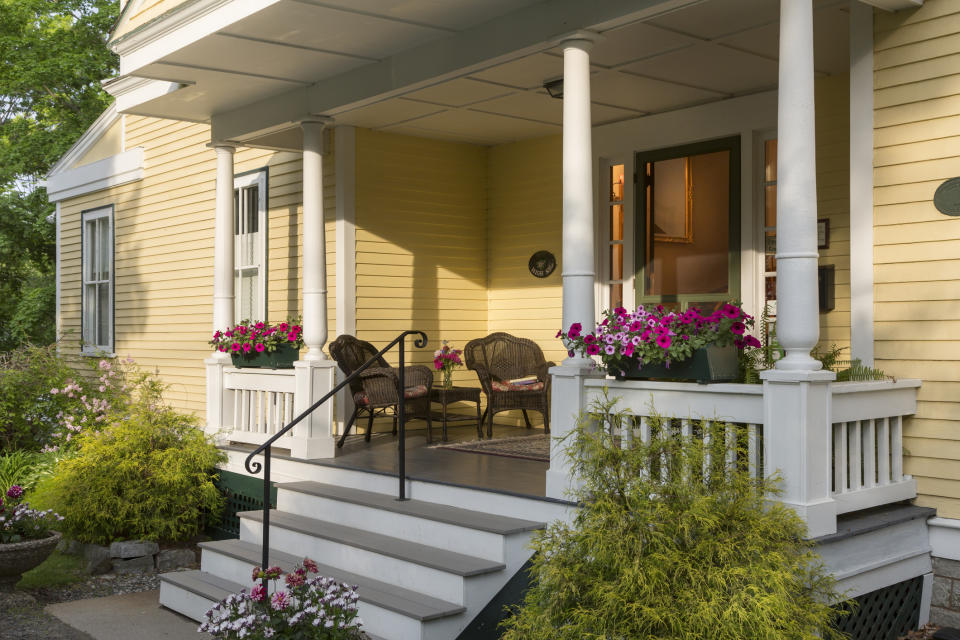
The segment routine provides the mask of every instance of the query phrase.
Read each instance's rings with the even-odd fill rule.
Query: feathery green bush
[[[833,582],[805,536],[805,525],[791,509],[764,499],[776,487],[772,481],[752,479],[742,465],[728,469],[721,449],[703,444],[703,429],[716,429],[712,443],[723,443],[723,425],[698,424],[699,438],[683,439],[672,420],[652,418],[653,437],[647,445],[636,439],[632,448],[622,448],[607,429],[612,425],[630,424],[626,415],[611,412],[613,404],[609,399],[592,407],[602,429],[590,430],[587,419],[571,434],[567,449],[577,476],[584,482],[574,497],[583,504],[572,523],[556,522],[534,538],[533,583],[523,603],[505,623],[504,640],[648,640],[814,640],[845,637],[829,627],[836,612]]]
[[[127,415],[112,414],[104,430],[84,432],[78,438],[77,454],[59,462],[53,475],[39,481],[30,502],[38,508],[52,508],[64,517],[61,530],[67,536],[85,542],[103,544],[120,539],[147,539],[161,541],[182,541],[197,535],[210,519],[219,517],[224,500],[213,483],[218,472],[216,465],[226,459],[196,426],[196,420],[155,402],[157,398],[145,397],[128,409]]]

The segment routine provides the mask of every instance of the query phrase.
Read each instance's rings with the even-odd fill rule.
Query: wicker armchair
[[[503,411],[522,409],[527,428],[531,426],[527,413],[528,409],[542,412],[545,431],[549,433],[549,409],[550,377],[547,370],[555,363],[546,361],[540,347],[532,340],[516,337],[506,333],[498,332],[483,338],[471,340],[464,349],[466,366],[477,373],[483,390],[487,397],[487,408],[484,416],[487,422],[487,436],[492,437],[493,415]],[[526,385],[514,384],[509,381],[536,375],[537,382]]]
[[[338,448],[342,446],[358,415],[363,411],[368,418],[365,440],[370,441],[374,419],[377,415],[388,416],[388,411],[393,413],[393,434],[397,434],[399,380],[398,369],[391,366],[380,356],[374,365],[364,370],[349,384],[355,407],[338,442]],[[428,367],[421,365],[405,367],[405,397],[407,418],[421,418],[426,420],[428,429],[427,441],[432,441],[432,425],[430,417],[430,390],[434,376]],[[349,376],[379,351],[370,343],[345,334],[340,336],[330,344],[329,351],[341,370]]]

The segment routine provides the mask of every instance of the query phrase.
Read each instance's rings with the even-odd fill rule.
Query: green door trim
[[[636,221],[635,246],[636,266],[634,287],[637,304],[675,302],[684,307],[691,302],[739,300],[740,296],[740,278],[741,256],[740,246],[741,186],[741,139],[738,135],[729,137],[636,153],[634,183],[636,196],[635,217]],[[716,294],[692,294],[646,295],[644,291],[646,257],[645,253],[646,221],[646,176],[643,168],[646,163],[708,153],[718,151],[730,151],[729,192],[729,239],[728,276],[729,288],[727,292]]]

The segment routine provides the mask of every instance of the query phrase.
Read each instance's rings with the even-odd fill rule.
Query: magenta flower
[[[664,349],[668,349],[671,345],[672,341],[670,336],[665,334],[660,334],[656,339],[657,345]]]
[[[304,558],[303,562],[303,566],[308,572],[313,573],[317,573],[319,570],[316,562],[309,558]]]
[[[586,350],[587,355],[595,355],[599,354],[600,348],[599,344],[594,343],[587,345]]]
[[[744,343],[748,346],[753,347],[761,347],[762,345],[760,341],[755,337],[751,335],[747,335],[744,339]]]
[[[257,344],[256,344],[254,348],[256,352],[260,353],[264,351],[265,350],[265,346],[263,344],[259,343]]]
[[[259,585],[254,586],[251,592],[250,596],[253,601],[258,602],[262,601],[266,596],[266,588],[261,584],[257,584]]]
[[[720,310],[722,315],[728,318],[735,319],[739,317],[741,313],[739,308],[737,306],[727,303],[726,302]]]
[[[593,344],[597,340],[595,336],[592,334],[587,334],[583,339],[585,344]]]
[[[257,581],[261,576],[261,568],[258,566],[252,570],[251,580],[253,581]]]
[[[240,345],[237,343],[233,343],[231,346],[231,350],[235,352],[241,351],[240,350]]]
[[[244,353],[249,353],[251,350],[251,345],[248,343],[244,343],[242,346],[242,351],[243,349]]]
[[[738,335],[742,335],[745,333],[746,329],[745,325],[741,322],[734,322],[731,326],[731,332]]]
[[[19,499],[23,494],[23,490],[21,486],[17,485],[12,485],[6,492],[7,497],[11,499]]]
[[[297,340],[297,336],[296,332],[291,330],[292,331],[288,332],[287,337],[289,342],[294,342]]]
[[[305,578],[303,574],[295,572],[296,573],[289,573],[285,575],[285,581],[288,587],[295,587],[304,584]]]
[[[570,327],[568,331],[568,338],[576,338],[580,336],[582,331],[582,323],[573,323]]]
[[[290,605],[290,600],[286,591],[276,591],[271,599],[271,605],[274,610],[281,611],[286,609]]]

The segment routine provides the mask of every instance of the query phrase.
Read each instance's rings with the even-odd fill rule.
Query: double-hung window
[[[82,252],[82,348],[84,353],[114,352],[114,328],[113,291],[114,281],[113,248],[113,207],[109,206],[82,212],[81,216]]]
[[[266,302],[267,224],[267,175],[266,168],[236,176],[234,183],[234,249],[235,271],[235,321],[250,320],[267,320]]]

